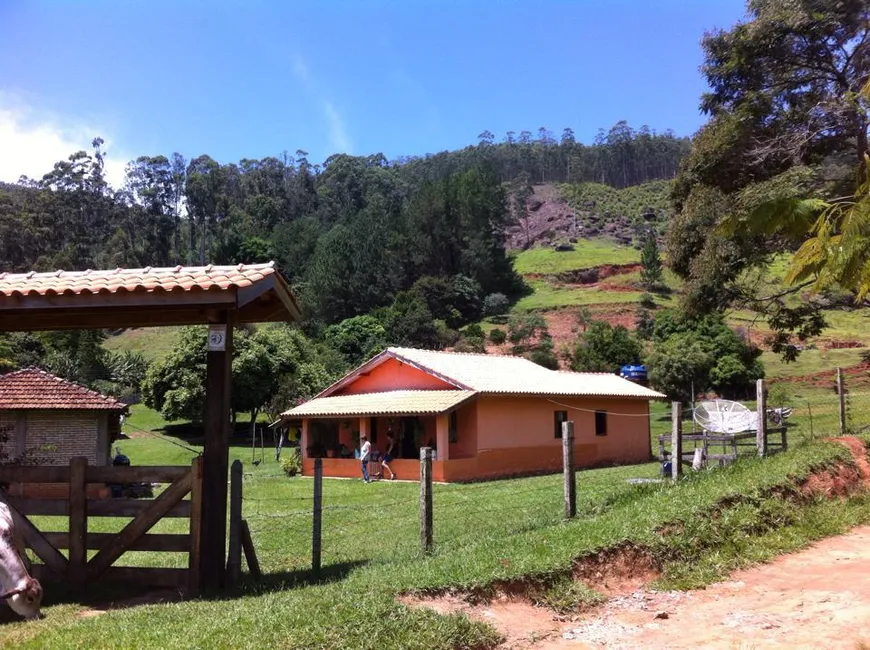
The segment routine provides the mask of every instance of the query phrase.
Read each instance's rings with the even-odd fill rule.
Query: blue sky
[[[206,152],[223,163],[305,149],[315,163],[340,150],[356,154],[413,155],[463,147],[487,129],[501,139],[506,131],[573,128],[579,141],[590,142],[597,131],[625,118],[631,124],[690,135],[705,121],[697,106],[702,91],[700,39],[707,28],[728,27],[744,16],[744,3],[738,0],[440,1],[290,1],[102,0],[78,1],[0,0],[0,180],[15,180],[21,172],[35,177],[50,169],[52,162],[88,145],[94,135],[104,136],[116,178],[127,160],[138,155],[179,152],[190,158]]]

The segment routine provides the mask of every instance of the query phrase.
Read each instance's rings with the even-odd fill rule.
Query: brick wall
[[[2,441],[3,435],[0,435],[0,461],[4,460],[8,461],[15,457],[15,429],[17,418],[17,413],[0,411],[0,432],[5,432],[7,439],[5,443]]]
[[[90,464],[98,464],[97,449],[98,424],[99,412],[90,411],[28,411],[27,418],[26,446],[41,464],[56,465],[66,465],[73,456],[86,456]]]

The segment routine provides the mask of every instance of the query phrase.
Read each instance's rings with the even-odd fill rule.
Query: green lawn
[[[602,239],[583,239],[574,244],[575,251],[557,252],[550,248],[535,248],[521,252],[516,256],[514,266],[519,274],[552,274],[560,272],[596,267],[606,264],[631,264],[640,262],[640,251],[633,248]]]
[[[766,460],[744,460],[727,469],[691,476],[679,484],[628,484],[627,479],[656,477],[658,463],[583,471],[578,474],[578,518],[564,523],[560,475],[467,485],[435,486],[435,554],[424,558],[418,554],[418,487],[415,483],[326,480],[324,484],[324,575],[318,582],[309,575],[311,479],[285,478],[272,457],[256,468],[246,462],[244,515],[249,522],[266,578],[224,598],[120,609],[98,617],[80,618],[76,595],[66,604],[53,604],[50,590],[44,620],[29,624],[11,624],[0,627],[0,645],[28,648],[435,648],[493,648],[498,635],[490,628],[460,616],[443,616],[402,606],[394,598],[400,592],[449,588],[484,588],[496,581],[531,577],[540,584],[540,601],[569,603],[596,596],[573,587],[568,577],[573,559],[627,541],[642,545],[663,563],[662,587],[697,586],[722,577],[734,568],[766,559],[870,519],[870,502],[863,496],[840,502],[795,503],[766,492],[773,486],[791,484],[820,464],[849,458],[841,447],[830,444],[806,445]],[[126,442],[155,462],[189,461],[166,441],[148,437]],[[181,558],[138,553],[125,558],[127,564],[178,564]],[[683,522],[665,537],[658,532],[665,523]],[[159,531],[174,530],[180,522],[161,522]]]

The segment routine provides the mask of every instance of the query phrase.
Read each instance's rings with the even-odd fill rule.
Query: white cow
[[[23,539],[16,532],[11,512],[8,506],[0,500],[0,599],[5,600],[14,611],[27,619],[35,619],[39,617],[43,591],[39,582],[29,574],[25,559]]]

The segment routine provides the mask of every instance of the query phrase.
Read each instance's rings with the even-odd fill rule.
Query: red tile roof
[[[185,267],[179,266],[169,268],[119,269],[107,271],[86,270],[81,272],[61,271],[38,273],[0,273],[0,297],[30,296],[100,294],[123,292],[165,292],[237,288],[245,288],[276,273],[274,261],[266,264],[226,266]]]
[[[0,375],[0,410],[121,410],[126,409],[126,404],[36,368],[28,368]]]

